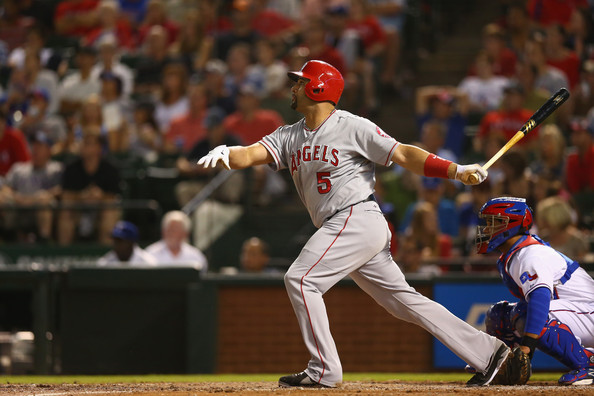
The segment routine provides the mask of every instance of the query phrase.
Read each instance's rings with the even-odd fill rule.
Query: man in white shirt
[[[113,240],[113,249],[108,252],[103,256],[98,259],[97,266],[103,266],[120,265],[127,266],[137,266],[154,267],[158,264],[156,258],[138,246],[137,242],[139,238],[139,233],[138,229],[133,223],[126,221],[120,221],[116,223],[111,235]]]
[[[191,266],[204,272],[207,270],[208,263],[206,258],[201,251],[187,242],[191,227],[191,220],[184,212],[178,211],[170,211],[164,215],[161,225],[162,239],[148,246],[145,250],[156,258],[159,264],[166,265],[170,264]]]
[[[78,49],[75,60],[78,70],[66,76],[59,86],[58,91],[61,111],[70,111],[78,109],[81,103],[85,101],[89,96],[100,92],[101,84],[98,76],[91,75],[91,71],[97,59],[97,50],[93,47],[87,46],[83,46]]]

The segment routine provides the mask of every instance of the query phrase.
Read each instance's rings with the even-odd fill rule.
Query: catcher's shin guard
[[[594,353],[588,350],[583,348],[568,326],[555,319],[551,319],[547,324],[543,330],[538,341],[537,348],[558,360],[570,368],[575,370],[577,369],[594,368]]]

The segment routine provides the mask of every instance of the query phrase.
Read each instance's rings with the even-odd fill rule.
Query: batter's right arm
[[[273,161],[272,156],[261,143],[256,143],[249,146],[236,146],[228,147],[225,145],[221,145],[216,147],[198,161],[198,165],[202,165],[204,167],[216,167],[216,166],[220,160],[227,169],[241,169],[256,165],[259,165],[269,163]]]

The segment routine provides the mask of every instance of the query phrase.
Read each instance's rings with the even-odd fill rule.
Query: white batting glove
[[[229,148],[225,145],[219,145],[213,149],[206,155],[201,158],[196,164],[201,165],[205,168],[211,167],[214,168],[220,160],[227,169],[231,169],[229,163]]]
[[[461,165],[457,164],[456,174],[455,179],[460,181],[466,185],[473,185],[482,183],[488,176],[488,172],[478,164],[466,165]],[[470,177],[473,175],[479,178],[478,180]]]

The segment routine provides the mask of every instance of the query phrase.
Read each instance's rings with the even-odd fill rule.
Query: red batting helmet
[[[335,106],[338,102],[344,89],[344,80],[340,72],[333,66],[325,62],[317,60],[312,60],[305,63],[301,70],[296,72],[292,71],[287,73],[288,77],[296,82],[300,77],[309,80],[305,86],[305,94],[311,99],[318,102],[325,101],[331,101]]]

